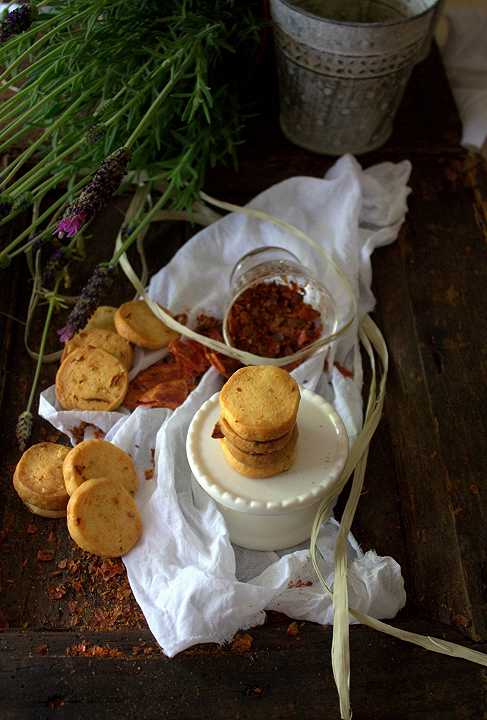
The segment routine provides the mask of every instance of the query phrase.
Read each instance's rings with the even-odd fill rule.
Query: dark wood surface
[[[408,217],[397,242],[373,256],[374,288],[378,302],[375,318],[384,333],[392,356],[385,413],[370,452],[365,489],[353,528],[362,546],[396,558],[402,565],[409,599],[395,625],[487,649],[486,591],[485,470],[486,305],[487,175],[485,162],[459,147],[460,124],[436,51],[415,72],[397,117],[394,134],[385,147],[360,159],[364,164],[409,158],[413,165]],[[34,368],[23,348],[23,325],[0,314],[0,384],[2,420],[0,443],[0,584],[0,718],[86,717],[243,718],[315,718],[339,716],[330,662],[331,630],[300,622],[297,637],[287,634],[289,620],[272,614],[268,626],[254,629],[227,647],[199,646],[170,661],[160,653],[132,596],[121,562],[96,559],[73,547],[63,523],[28,515],[11,487],[11,475],[19,456],[14,439],[15,417],[24,409]],[[360,627],[352,627],[352,701],[355,718],[487,718],[487,674],[477,666],[432,654]],[[222,198],[242,202],[276,182],[296,174],[322,176],[334,160],[305,152],[287,143],[272,116],[257,123],[257,132],[242,150],[240,170],[218,169],[209,176],[206,190]],[[26,270],[20,262],[1,277],[0,311],[24,319],[30,289]],[[159,268],[195,230],[178,224],[154,226],[147,243],[151,270]],[[107,255],[126,200],[121,199],[94,225],[94,246]],[[33,440],[60,438],[47,422],[36,420]],[[116,303],[132,293],[122,281],[108,301]],[[41,387],[51,384],[56,366],[44,367]]]

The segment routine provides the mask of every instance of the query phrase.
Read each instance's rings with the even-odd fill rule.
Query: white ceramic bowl
[[[299,432],[295,462],[290,470],[270,478],[253,479],[242,476],[229,466],[224,457],[219,441],[211,437],[214,426],[219,417],[218,393],[205,402],[193,418],[188,432],[186,448],[189,463],[195,479],[201,487],[217,504],[225,519],[232,542],[246,548],[260,550],[276,550],[294,546],[308,539],[316,512],[323,496],[342,470],[348,455],[348,436],[341,420],[331,405],[320,396],[301,387],[301,399],[297,420]]]

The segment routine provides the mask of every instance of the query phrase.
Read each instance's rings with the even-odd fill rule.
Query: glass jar
[[[223,323],[223,336],[228,345],[265,357],[284,357],[300,351],[309,345],[313,346],[318,340],[334,335],[337,329],[337,315],[335,301],[326,287],[315,277],[310,269],[304,266],[292,252],[281,247],[265,246],[243,255],[235,265],[230,276],[230,297]],[[242,347],[232,335],[232,328],[236,325],[235,312],[246,313],[247,328],[254,329],[260,340],[255,340],[256,346],[252,348],[252,339],[250,346]],[[279,315],[279,297],[286,294],[282,287],[287,286],[290,299],[296,305],[296,315],[308,319],[295,321],[294,315],[288,315],[288,321],[270,316],[275,308],[275,315]],[[273,285],[269,290],[269,297],[272,303],[267,312],[263,314],[267,319],[269,329],[266,333],[266,327],[256,314],[256,306],[249,305],[252,299],[259,303],[265,302],[266,292],[264,287],[257,286]],[[290,344],[289,338],[296,332],[294,349],[289,350]],[[271,348],[288,347],[288,351],[275,353]],[[270,349],[266,352],[261,349],[266,345]],[[318,348],[310,347],[310,354]],[[287,305],[287,298],[281,301]],[[268,344],[263,338],[269,337]]]

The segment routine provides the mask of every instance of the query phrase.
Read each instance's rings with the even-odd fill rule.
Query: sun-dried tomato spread
[[[321,336],[322,328],[320,312],[304,301],[304,291],[297,283],[282,284],[275,282],[266,283],[262,282],[245,290],[234,302],[229,313],[227,330],[232,343],[237,348],[265,357],[283,357],[294,353],[315,341]]]

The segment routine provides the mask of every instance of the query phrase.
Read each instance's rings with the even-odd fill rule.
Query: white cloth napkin
[[[212,501],[201,491],[192,478],[185,451],[186,434],[192,418],[202,403],[222,386],[222,378],[211,368],[181,407],[173,410],[137,408],[132,414],[68,412],[59,410],[52,387],[41,395],[40,414],[67,434],[82,421],[90,422],[107,432],[106,438],[132,454],[140,474],[141,488],[137,496],[144,527],[142,539],[124,559],[131,587],[153,633],[169,657],[195,643],[228,641],[237,630],[263,623],[266,608],[284,612],[293,618],[326,623],[332,622],[331,600],[320,588],[305,546],[280,553],[251,551],[231,546],[223,518]],[[299,227],[327,249],[346,272],[358,296],[360,315],[371,310],[375,303],[370,287],[372,273],[370,257],[375,248],[395,240],[406,211],[407,183],[411,168],[409,162],[380,164],[364,171],[352,156],[343,156],[323,178],[294,177],[263,192],[249,206],[262,209]],[[149,296],[176,312],[206,312],[222,317],[231,269],[242,254],[259,245],[281,245],[294,251],[303,262],[311,265],[318,261],[312,252],[274,226],[233,213],[195,235],[150,282]],[[354,607],[377,618],[392,618],[406,601],[400,567],[391,557],[379,557],[372,550],[364,554],[351,535],[349,541],[350,569],[349,575],[350,601]],[[335,367],[323,374],[323,357],[310,358],[293,372],[298,382],[328,397],[344,420],[352,443],[362,424],[362,378],[356,328],[338,343],[336,358],[354,365],[354,380],[346,379]],[[333,581],[333,552],[338,523],[331,518],[321,529],[319,544],[329,582]],[[155,477],[146,481],[144,471],[151,467],[151,449],[155,449]]]
[[[463,125],[462,146],[481,149],[487,138],[487,0],[447,0],[443,10],[443,15],[438,24],[436,34],[449,80],[458,108]]]

